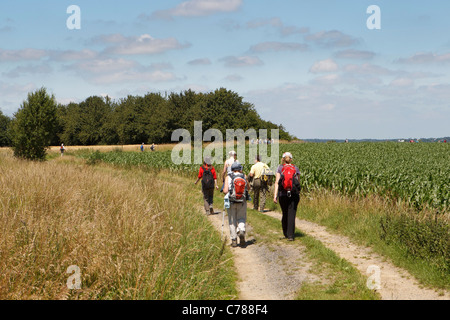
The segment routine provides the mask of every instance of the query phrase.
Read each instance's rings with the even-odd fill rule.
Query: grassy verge
[[[87,166],[67,157],[44,163],[34,163],[15,159],[3,152],[0,156],[0,183],[2,190],[0,197],[0,299],[225,299],[236,298],[235,277],[230,253],[203,215],[197,209],[201,199],[182,184],[173,183],[170,174],[162,172],[157,175],[146,174],[137,169],[121,170],[104,166]],[[66,273],[70,266],[76,266],[80,269],[81,290],[70,290],[66,285],[71,274]]]
[[[450,240],[448,220],[444,217],[414,213],[408,206],[395,205],[377,197],[368,197],[361,199],[346,197],[328,192],[316,193],[303,196],[299,208],[298,216],[304,219],[316,222],[348,237],[360,245],[369,246],[376,252],[389,258],[398,266],[407,270],[419,280],[423,285],[439,289],[450,289]]]

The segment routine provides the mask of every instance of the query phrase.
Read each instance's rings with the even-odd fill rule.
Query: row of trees
[[[270,139],[270,129],[280,129],[280,139],[288,140],[293,139],[284,128],[260,117],[252,104],[246,102],[236,93],[223,88],[209,93],[196,93],[190,90],[179,93],[172,93],[165,97],[158,93],[149,93],[144,96],[129,96],[117,101],[97,96],[89,97],[84,102],[58,105],[54,97],[49,95],[44,88],[30,94],[12,120],[0,113],[0,146],[13,146],[17,157],[42,158],[42,153],[32,149],[34,145],[58,145],[62,143],[69,145],[91,145],[106,144],[110,145],[152,143],[170,143],[173,131],[182,128],[189,130],[193,137],[194,121],[203,121],[203,130],[214,128],[221,130],[225,138],[226,129],[267,129]],[[32,150],[31,155],[24,155],[21,149]]]

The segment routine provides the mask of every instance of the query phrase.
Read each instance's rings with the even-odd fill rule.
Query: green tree
[[[45,160],[46,150],[54,139],[57,131],[57,123],[56,108],[57,104],[53,95],[51,96],[47,93],[45,88],[42,88],[33,93],[29,93],[26,102],[25,100],[19,110],[15,113],[11,128],[12,136],[12,145],[14,152],[14,156],[32,160]]]
[[[96,145],[102,143],[118,143],[118,137],[112,119],[112,114],[114,106],[109,97],[104,98],[96,96],[93,96],[80,103],[71,103],[64,107],[58,109],[58,116],[62,125],[60,140],[67,145]]]
[[[10,138],[9,135],[9,125],[11,121],[11,119],[7,116],[3,114],[1,110],[0,111],[0,147],[10,146],[11,144]]]
[[[167,100],[158,93],[149,93],[141,99],[143,104],[147,107],[143,116],[145,119],[146,130],[148,137],[148,144],[155,143],[159,144],[171,140],[171,136],[172,132],[168,130],[169,116],[167,109]]]
[[[104,126],[108,118],[111,111],[111,107],[104,98],[96,96],[88,98],[79,104],[79,116],[80,126],[79,139],[82,145],[96,145],[103,142],[104,138],[103,134],[104,132]]]

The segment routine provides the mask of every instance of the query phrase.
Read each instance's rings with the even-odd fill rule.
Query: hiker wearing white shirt
[[[237,161],[237,153],[234,151],[230,151],[229,153],[229,157],[226,161],[224,165],[224,168],[222,174],[223,185],[221,191],[222,192],[224,187],[225,181],[225,179],[230,172],[231,174],[231,167],[233,163]]]
[[[237,247],[237,238],[239,235],[239,244],[243,249],[246,245],[245,236],[246,229],[247,209],[247,200],[246,196],[247,188],[247,181],[244,174],[242,172],[242,165],[237,161],[232,164],[231,169],[232,172],[226,178],[223,191],[230,201],[230,207],[227,209],[230,229],[230,235],[232,242],[232,247]]]

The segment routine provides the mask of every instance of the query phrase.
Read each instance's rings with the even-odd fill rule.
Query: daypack
[[[266,167],[265,169],[264,167],[261,177],[262,182],[270,186],[272,185],[274,176],[276,175],[274,173],[270,168]]]
[[[283,165],[280,181],[279,179],[279,187],[283,190],[288,192],[288,196],[291,192],[293,193],[297,193],[297,195],[300,191],[300,186],[299,182],[297,178],[297,172],[295,166],[290,164],[286,164],[288,165]]]
[[[241,203],[246,201],[247,182],[244,174],[240,174],[234,175],[235,174],[230,174],[231,179],[230,192],[229,190],[230,197],[229,195],[230,202],[237,203]]]
[[[202,187],[204,190],[213,189],[215,184],[212,172],[212,167],[207,168],[203,167],[202,166],[203,170],[202,183]]]

